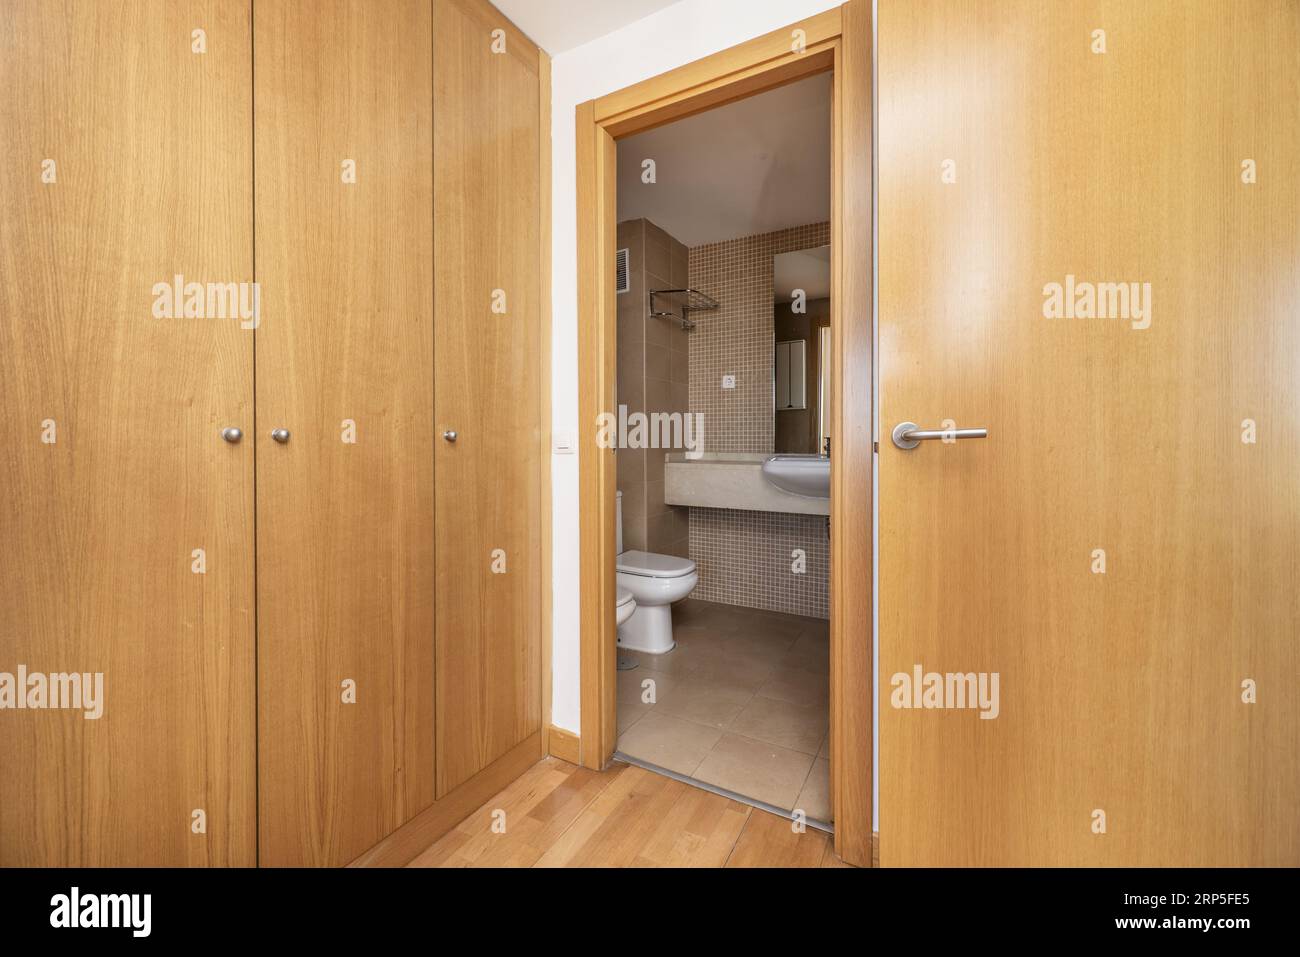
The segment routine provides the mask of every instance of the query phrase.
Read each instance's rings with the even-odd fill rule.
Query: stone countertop
[[[670,453],[666,458],[664,472],[665,488],[664,501],[669,505],[817,515],[829,515],[830,499],[800,496],[776,488],[763,477],[761,467],[772,453],[705,453],[701,459],[689,459],[682,453]]]

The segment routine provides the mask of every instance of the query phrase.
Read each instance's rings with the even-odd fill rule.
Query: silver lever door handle
[[[924,430],[919,428],[916,423],[904,422],[897,425],[892,432],[892,440],[897,447],[904,450],[914,449],[924,440],[963,439],[986,438],[988,433],[986,428],[939,430]]]

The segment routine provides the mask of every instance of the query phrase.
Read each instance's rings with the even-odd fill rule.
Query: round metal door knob
[[[223,439],[229,443],[238,443],[242,438],[243,433],[239,428],[233,427],[229,427],[222,430],[221,434]]]
[[[448,430],[443,432],[443,438],[447,441],[453,443],[457,440],[458,435],[456,431],[452,430]]]
[[[271,436],[276,443],[284,444],[288,443],[290,439],[290,433],[288,429],[278,428],[271,431]]]

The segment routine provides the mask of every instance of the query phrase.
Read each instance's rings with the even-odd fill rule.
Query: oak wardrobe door
[[[252,279],[251,37],[247,4],[197,0],[79,3],[9,0],[0,5],[0,431],[6,449],[0,540],[0,681],[9,685],[0,719],[0,866],[250,865],[255,863],[253,541],[253,451],[251,441],[223,441],[222,429],[252,429],[252,330],[240,327],[239,294]]]
[[[254,4],[257,275],[262,287],[264,319],[257,332],[259,860],[270,865],[339,865],[347,863],[433,801],[433,434],[432,305],[433,184],[431,7],[429,0],[259,0]]]
[[[539,407],[540,294],[539,51],[492,7],[478,0],[434,0],[435,158],[435,328],[437,568],[437,793],[440,798],[541,728]]]

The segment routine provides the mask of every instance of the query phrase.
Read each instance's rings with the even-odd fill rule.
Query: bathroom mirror
[[[772,366],[774,452],[790,454],[823,454],[827,447],[829,423],[830,317],[830,246],[824,246],[779,254],[773,257],[773,282],[774,300]]]

